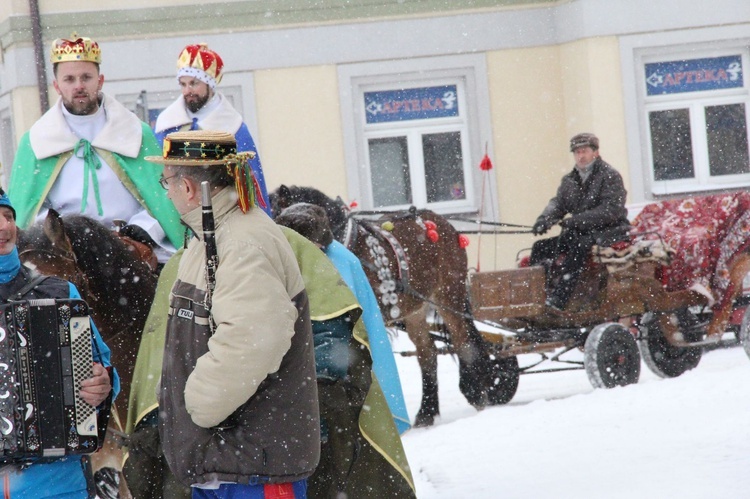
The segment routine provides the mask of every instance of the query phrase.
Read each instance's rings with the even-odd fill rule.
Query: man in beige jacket
[[[264,212],[254,207],[252,176],[245,156],[236,153],[235,137],[227,133],[195,131],[171,133],[166,139],[162,157],[148,157],[150,161],[164,165],[162,184],[182,219],[196,236],[188,245],[181,260],[176,281],[172,289],[159,400],[160,414],[159,431],[166,460],[178,480],[193,487],[193,497],[207,497],[207,488],[214,498],[250,493],[252,488],[285,493],[290,497],[304,497],[307,480],[319,461],[319,413],[308,299],[294,254],[281,230]],[[213,291],[207,296],[206,255],[203,233],[200,184],[209,181],[216,227],[215,236],[218,260]]]

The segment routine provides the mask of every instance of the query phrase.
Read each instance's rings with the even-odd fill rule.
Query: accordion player
[[[94,452],[101,446],[96,408],[84,401],[79,394],[82,381],[92,377],[93,365],[91,320],[87,303],[79,299],[37,299],[11,302],[0,307],[0,441],[2,445],[1,463],[14,463],[60,457],[73,454],[86,454]]]

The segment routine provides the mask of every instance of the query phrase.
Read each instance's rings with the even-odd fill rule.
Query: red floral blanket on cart
[[[742,193],[705,196],[658,202],[647,205],[632,223],[635,238],[655,239],[659,236],[676,252],[670,265],[661,268],[658,276],[669,291],[703,287],[710,291],[716,302],[714,307],[721,307],[731,298],[729,276],[729,266],[735,254],[747,249],[750,244],[750,193]]]

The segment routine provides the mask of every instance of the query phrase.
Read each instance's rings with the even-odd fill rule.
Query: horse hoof
[[[489,401],[489,397],[487,391],[483,391],[481,396],[480,397],[479,401],[476,402],[478,403],[472,404],[476,410],[480,411],[487,407],[489,405],[490,405]]]
[[[94,478],[96,486],[97,497],[104,499],[115,499],[119,498],[120,475],[118,471],[110,467],[105,467],[98,470],[94,473]]]
[[[434,415],[426,415],[418,414],[415,419],[413,427],[428,427],[434,424]]]

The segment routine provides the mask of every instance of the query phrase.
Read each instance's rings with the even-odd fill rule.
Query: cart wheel
[[[700,361],[703,350],[699,347],[677,347],[670,344],[661,330],[659,322],[660,313],[654,313],[643,321],[641,328],[643,336],[639,343],[641,354],[645,363],[652,372],[663,378],[670,378],[679,376],[685,372],[696,367]],[[697,320],[687,309],[674,313],[677,319],[685,341],[701,341],[703,332],[693,330]]]
[[[739,333],[739,339],[748,357],[750,357],[750,306],[747,307],[743,316]]]
[[[632,334],[622,325],[618,323],[607,323],[596,326],[589,334],[584,345],[584,366],[591,384],[596,388],[610,388],[637,383],[640,373],[640,357],[637,344]]]
[[[501,405],[510,402],[517,390],[520,376],[518,360],[516,356],[502,358],[496,357],[490,352],[490,357],[491,371],[487,386],[488,402],[492,405]]]

